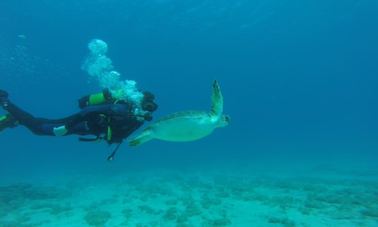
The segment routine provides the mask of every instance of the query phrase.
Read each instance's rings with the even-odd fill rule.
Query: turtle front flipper
[[[223,96],[221,92],[221,90],[218,82],[216,79],[213,83],[212,100],[212,105],[211,110],[212,114],[213,114],[220,117],[222,115],[223,109]]]
[[[138,146],[147,142],[155,138],[152,135],[152,134],[151,130],[147,129],[148,130],[144,130],[141,134],[134,138],[129,142],[129,146]]]

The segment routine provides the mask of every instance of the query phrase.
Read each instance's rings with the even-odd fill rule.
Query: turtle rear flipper
[[[223,111],[223,96],[218,82],[216,79],[213,83],[212,98],[212,102],[211,113],[215,115],[220,117],[222,115]]]
[[[129,142],[129,146],[137,146],[145,143],[153,139],[153,138],[152,134],[150,130],[144,130],[141,134],[134,138]]]

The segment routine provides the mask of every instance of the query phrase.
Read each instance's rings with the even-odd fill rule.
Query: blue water
[[[273,169],[289,170],[318,168],[323,166],[344,171],[378,171],[378,145],[378,2],[373,0],[317,1],[239,0],[235,1],[217,0],[142,0],[138,1],[102,0],[31,1],[23,0],[1,0],[0,8],[0,88],[8,91],[13,102],[37,116],[59,118],[78,111],[76,99],[100,89],[80,67],[88,54],[87,43],[94,38],[104,39],[109,45],[108,55],[124,79],[137,80],[139,88],[156,93],[159,110],[154,114],[155,119],[178,110],[210,108],[211,83],[215,79],[219,80],[225,100],[225,112],[233,118],[230,126],[215,131],[210,137],[191,143],[173,143],[152,141],[138,148],[129,148],[125,143],[114,162],[110,163],[104,161],[111,148],[104,144],[80,143],[74,136],[61,138],[38,137],[21,127],[1,132],[0,176],[4,182],[45,176],[85,174],[124,173],[141,170],[168,169],[172,171],[187,169],[217,169],[242,170],[250,168],[269,171]]]
[[[199,159],[203,156],[247,160],[263,155],[275,160],[275,153],[293,158],[297,155],[305,156],[326,151],[327,155],[346,156],[355,164],[355,159],[365,155],[364,160],[373,164],[376,158],[378,127],[377,112],[378,58],[377,5],[376,1],[349,1],[340,3],[335,1],[308,1],[304,3],[288,1],[184,1],[130,1],[65,1],[61,3],[50,1],[35,2],[27,1],[4,1],[0,2],[1,44],[1,87],[9,91],[13,101],[38,116],[59,117],[77,111],[76,99],[99,89],[95,83],[88,83],[88,75],[79,69],[87,54],[86,44],[93,38],[105,39],[110,47],[110,55],[117,70],[123,74],[123,79],[135,79],[141,88],[153,91],[157,96],[160,107],[156,117],[178,110],[209,108],[210,84],[215,79],[219,80],[225,97],[225,111],[233,117],[231,127],[217,131],[211,138],[191,144],[171,144],[155,142],[140,149],[136,154],[125,147],[117,162],[127,163],[130,155],[139,160],[141,166],[152,154],[154,165],[169,160],[175,163],[187,162],[181,155]],[[20,128],[4,133],[1,138],[4,162],[0,167],[7,169],[26,160],[32,167],[43,160],[54,163],[61,158],[75,156],[70,162],[90,159],[83,165],[92,165],[93,160],[100,165],[105,148],[79,144],[74,140],[63,138],[37,138]],[[181,152],[177,156],[166,151],[201,149],[200,153]],[[82,151],[89,148],[94,152]]]

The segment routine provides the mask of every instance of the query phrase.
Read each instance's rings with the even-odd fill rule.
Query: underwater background
[[[218,129],[209,137],[191,143],[173,143],[153,141],[134,149],[123,144],[114,162],[107,162],[106,157],[113,149],[104,143],[81,143],[74,137],[38,137],[22,127],[1,131],[0,140],[0,226],[366,226],[378,226],[378,2],[373,0],[320,1],[258,0],[138,0],[75,0],[53,1],[1,0],[0,5],[0,88],[8,91],[13,102],[36,116],[50,118],[60,118],[79,111],[77,101],[80,97],[102,90],[81,67],[88,55],[87,45],[93,39],[105,40],[109,47],[108,56],[123,79],[136,80],[138,88],[154,92],[160,109],[153,115],[155,120],[172,112],[191,109],[210,110],[211,85],[214,79],[219,81],[225,100],[224,113],[231,115],[231,125]]]

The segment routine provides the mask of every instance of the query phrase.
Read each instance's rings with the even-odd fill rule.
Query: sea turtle
[[[137,136],[129,142],[130,147],[140,145],[153,139],[175,142],[184,142],[198,140],[212,133],[215,128],[228,126],[230,120],[229,116],[223,114],[223,97],[218,82],[214,80],[212,95],[212,106],[210,112],[204,111],[184,111],[171,114],[161,119],[144,129],[141,134]]]

